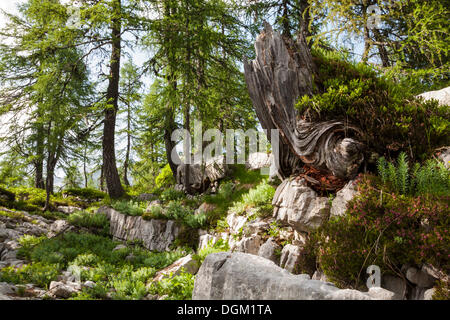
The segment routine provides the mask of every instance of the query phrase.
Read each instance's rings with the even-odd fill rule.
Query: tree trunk
[[[302,34],[298,38],[296,43],[281,36],[278,32],[274,32],[267,22],[263,31],[256,40],[256,59],[250,63],[244,62],[245,77],[250,96],[263,129],[269,130],[277,129],[280,137],[278,151],[271,140],[275,159],[278,163],[279,174],[284,178],[301,172],[303,165],[307,164],[318,169],[327,171],[340,178],[352,178],[356,173],[363,159],[362,144],[349,137],[358,135],[358,129],[338,121],[315,122],[308,122],[302,119],[295,108],[295,104],[302,95],[313,95],[313,76],[317,73],[310,51]]]
[[[172,171],[174,178],[176,178],[177,170],[178,166],[175,162],[175,159],[172,159],[172,150],[176,147],[175,142],[171,140],[172,133],[176,128],[172,106],[168,106],[165,117],[164,140],[165,145],[166,157],[169,165]]]
[[[44,189],[45,189],[45,184],[43,176],[43,172],[44,146],[44,131],[42,125],[39,125],[39,126],[36,131],[36,137],[37,141],[36,150],[36,159],[34,160],[35,174],[35,188]]]
[[[111,198],[120,198],[124,193],[121,183],[116,164],[115,149],[115,132],[116,116],[118,109],[119,86],[120,74],[121,42],[121,20],[120,16],[121,8],[121,0],[115,0],[113,3],[113,9],[115,16],[112,20],[112,48],[110,68],[110,75],[106,98],[108,104],[105,110],[104,128],[103,137],[103,162],[104,176],[106,180],[106,184],[108,193]]]
[[[104,192],[105,190],[105,182],[104,171],[104,167],[102,163],[101,167],[100,178],[100,190]]]
[[[299,23],[300,27],[299,32],[304,35],[303,36],[306,40],[310,35],[311,37],[311,33],[309,29],[309,25],[311,21],[311,16],[309,7],[308,0],[302,0],[299,5],[300,7],[301,18]],[[312,45],[308,44],[309,48]]]
[[[61,146],[62,137],[58,141],[58,142],[54,151],[50,150],[48,152],[47,162],[46,169],[47,172],[45,189],[46,191],[46,198],[45,205],[43,210],[46,211],[50,209],[50,197],[54,192],[54,179],[55,169],[62,151],[62,144]],[[48,148],[51,148],[50,144]]]
[[[385,45],[381,44],[383,43],[383,38],[379,30],[377,29],[375,29],[373,30],[375,39],[376,40],[378,44],[377,45],[380,58],[382,62],[382,66],[384,67],[388,67],[390,66],[390,62],[388,53],[386,49]]]
[[[130,105],[128,105],[127,114],[127,140],[126,153],[124,163],[124,171],[123,175],[124,183],[126,186],[130,186],[130,184],[128,178],[128,171],[130,155],[131,145],[131,109]]]
[[[88,183],[87,166],[86,164],[87,160],[87,144],[85,143],[84,151],[83,156],[83,167],[84,183],[84,187],[86,188],[88,187]]]

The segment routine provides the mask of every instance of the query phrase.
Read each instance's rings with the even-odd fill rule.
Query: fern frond
[[[377,167],[378,173],[380,176],[382,180],[382,181],[384,185],[387,181],[387,176],[386,161],[384,157],[380,157],[377,161]]]
[[[398,158],[397,175],[397,180],[398,191],[403,194],[407,194],[408,190],[409,174],[409,166],[407,158],[406,153],[402,152],[399,156]]]

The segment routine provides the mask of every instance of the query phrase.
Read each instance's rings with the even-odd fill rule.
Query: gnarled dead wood
[[[347,125],[340,121],[310,122],[302,119],[294,107],[300,96],[313,94],[313,77],[317,72],[309,48],[301,34],[296,43],[289,39],[283,38],[278,32],[274,32],[267,22],[264,29],[255,42],[256,59],[250,62],[244,61],[245,76],[248,90],[257,114],[263,128],[267,130],[278,129],[280,134],[280,141],[278,155],[274,152],[280,175],[286,177],[295,174],[304,163],[323,170],[327,170],[339,178],[352,178],[357,172],[363,160],[363,145],[354,138],[358,136],[359,130],[355,127]]]

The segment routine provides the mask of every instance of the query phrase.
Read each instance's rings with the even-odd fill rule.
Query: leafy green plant
[[[18,284],[26,284],[31,283],[35,284],[40,287],[47,289],[51,281],[55,281],[60,271],[60,265],[56,264],[49,264],[37,262],[33,262],[35,263],[25,265],[19,268],[9,267],[4,268],[0,270],[0,282],[8,282]]]
[[[268,183],[267,178],[259,184],[254,188],[250,189],[248,193],[243,194],[241,199],[233,204],[233,206],[228,210],[237,214],[245,214],[249,209],[253,209],[252,215],[265,217],[272,213],[272,208],[271,204],[275,192],[275,188]]]
[[[162,192],[160,197],[163,202],[166,202],[178,200],[184,197],[186,197],[185,196],[184,192],[176,190],[173,188],[168,188]]]
[[[214,244],[211,240],[206,247],[199,250],[192,258],[196,259],[201,265],[205,259],[209,254],[213,253],[229,251],[230,249],[228,242],[222,239],[218,239]]]
[[[348,287],[364,289],[364,271],[371,264],[379,265],[384,273],[391,273],[395,270],[399,270],[403,264],[418,265],[427,262],[443,270],[449,270],[450,266],[448,242],[450,238],[448,231],[449,225],[448,212],[449,196],[417,196],[403,195],[399,196],[394,193],[381,193],[378,177],[364,176],[358,185],[359,195],[350,202],[345,216],[333,218],[318,229],[316,236],[312,238],[311,250],[317,257],[317,263],[329,279],[340,287]]]
[[[71,196],[79,197],[84,199],[95,200],[100,200],[105,198],[107,194],[103,192],[95,189],[89,188],[69,188],[71,189],[67,189],[62,192],[64,195]]]
[[[174,177],[171,169],[169,164],[166,164],[161,171],[155,179],[155,188],[158,189],[166,188],[175,183]]]
[[[112,207],[116,210],[124,214],[126,214],[132,216],[142,216],[142,213],[143,215],[145,209],[141,203],[133,201],[129,201],[123,200],[121,201],[116,201],[111,204]]]
[[[167,296],[165,300],[191,300],[194,286],[195,276],[189,273],[183,272],[180,275],[172,277],[165,278],[158,282],[152,283],[149,289],[149,294],[155,294],[159,296]]]
[[[410,171],[408,161],[405,153],[401,152],[397,161],[397,167],[392,163],[387,163],[384,157],[379,158],[377,164],[378,173],[384,185],[391,189],[395,192],[404,195],[408,194],[417,195],[422,194],[445,195],[450,195],[450,170],[446,169],[442,162],[435,160],[428,160],[422,167],[420,164],[416,163],[412,171]]]
[[[109,232],[109,220],[105,214],[101,213],[93,213],[86,211],[78,211],[70,214],[67,220],[70,224],[81,227],[99,229],[101,233],[107,235]]]
[[[363,63],[354,63],[337,52],[315,48],[312,52],[315,61],[319,67],[318,76],[314,78],[315,90],[314,95],[300,97],[296,105],[301,115],[316,121],[336,120],[338,119],[357,126],[361,129],[359,139],[363,141],[368,148],[381,154],[387,149],[402,151],[410,150],[414,156],[419,158],[430,152],[435,148],[445,144],[450,131],[449,108],[441,108],[436,101],[423,101],[417,98],[400,84],[389,79],[376,69]]]
[[[165,213],[165,211],[161,206],[157,205],[152,205],[148,210],[143,213],[142,218],[147,220],[156,219],[168,219],[168,217]]]

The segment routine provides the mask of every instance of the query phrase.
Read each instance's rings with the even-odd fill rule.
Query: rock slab
[[[169,246],[173,243],[180,231],[180,227],[173,221],[169,220],[145,220],[139,216],[129,216],[121,213],[109,207],[102,207],[97,212],[106,214],[110,221],[110,233],[114,238],[125,241],[132,240],[142,240],[144,247],[150,250],[163,251],[169,250]]]
[[[195,281],[193,293],[193,300],[319,300],[342,299],[375,299],[368,294],[354,290],[340,290],[330,283],[310,279],[309,275],[294,275],[267,259],[254,255],[239,253],[220,252],[208,255],[197,274]],[[393,297],[383,290],[383,294],[378,294],[376,299]]]

